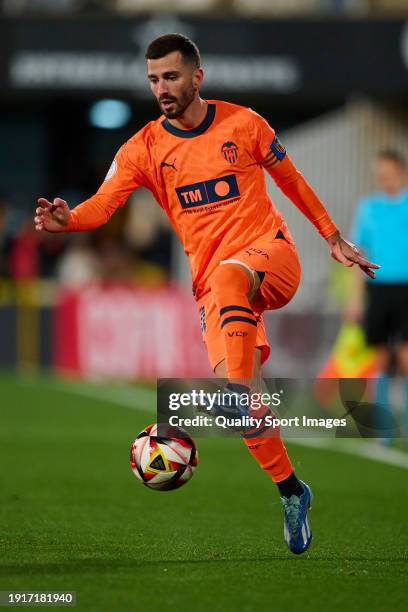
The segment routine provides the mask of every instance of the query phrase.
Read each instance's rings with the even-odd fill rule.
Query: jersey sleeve
[[[104,181],[96,194],[74,208],[71,212],[70,221],[66,231],[71,232],[92,230],[106,223],[117,209],[125,204],[131,193],[139,187],[145,186],[146,178],[144,167],[145,163],[143,156],[143,143],[138,140],[137,135],[119,149],[111,165]]]
[[[276,143],[279,142],[273,129],[265,119],[251,109],[248,109],[250,113],[250,138],[252,153],[256,161],[261,164],[265,159],[271,150],[272,146]]]
[[[264,118],[250,109],[252,121],[251,137],[253,154],[256,161],[262,165],[272,177],[279,188],[312,223],[323,237],[327,238],[335,233],[337,229],[320,199],[290,159],[284,147],[273,129]]]
[[[320,199],[286,153],[284,157],[281,161],[263,164],[265,168],[274,180],[277,185],[281,190],[295,205],[317,229],[321,236],[327,239],[339,230],[338,229],[331,218],[324,205]]]

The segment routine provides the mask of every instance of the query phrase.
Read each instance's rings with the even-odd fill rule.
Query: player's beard
[[[181,94],[179,98],[172,96],[168,96],[163,99],[171,101],[174,103],[174,108],[167,110],[163,108],[160,101],[158,101],[160,109],[165,116],[169,119],[176,119],[183,115],[189,105],[193,102],[196,91],[193,86],[186,90]]]

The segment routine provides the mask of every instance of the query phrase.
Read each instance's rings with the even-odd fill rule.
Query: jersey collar
[[[193,138],[202,134],[210,127],[215,117],[216,108],[215,104],[208,104],[207,112],[205,117],[201,123],[196,127],[192,129],[188,130],[181,129],[176,127],[172,125],[168,119],[164,119],[161,124],[167,131],[175,136],[182,138]]]

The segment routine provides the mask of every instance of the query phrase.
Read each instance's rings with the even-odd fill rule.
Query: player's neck
[[[200,125],[206,116],[208,106],[207,102],[199,97],[197,97],[190,104],[182,115],[176,119],[169,119],[170,123],[174,126],[180,129],[193,129]]]

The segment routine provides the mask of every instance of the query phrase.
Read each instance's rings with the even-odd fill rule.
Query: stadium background
[[[0,74],[1,94],[0,212],[1,331],[0,364],[35,368],[55,366],[87,375],[138,377],[208,374],[190,288],[187,261],[149,193],[137,192],[128,206],[115,215],[111,223],[94,234],[71,237],[34,235],[31,218],[37,196],[63,196],[74,206],[97,189],[119,145],[159,112],[146,84],[143,54],[148,41],[163,32],[180,31],[192,36],[201,48],[206,77],[203,95],[249,105],[265,116],[276,129],[298,166],[319,193],[346,235],[359,197],[372,188],[370,168],[373,153],[385,145],[407,151],[407,108],[408,30],[401,2],[305,2],[222,2],[207,0],[191,3],[178,5],[179,13],[163,14],[161,2],[3,1]],[[303,283],[295,299],[283,312],[266,315],[272,345],[279,348],[279,358],[272,356],[265,371],[270,375],[314,375],[324,361],[336,333],[345,292],[344,271],[332,266],[324,245],[310,225],[269,181],[272,197],[281,208],[298,245],[303,265]],[[116,300],[113,285],[122,289],[122,312],[110,317]],[[148,289],[166,287],[170,281],[179,287],[152,294]],[[182,334],[176,322],[183,318],[191,332]],[[103,100],[117,100],[116,106],[103,107]],[[71,331],[69,338],[60,331],[66,324]],[[123,288],[131,283],[140,288],[137,292]]]
[[[0,367],[5,373],[0,379],[2,457],[4,576],[0,588],[78,588],[87,610],[128,609],[133,597],[153,611],[171,605],[199,610],[252,610],[275,598],[274,603],[304,610],[302,580],[314,605],[305,609],[344,609],[345,601],[351,609],[404,609],[401,582],[404,572],[403,516],[397,507],[386,505],[391,498],[406,499],[406,462],[391,451],[359,451],[355,445],[343,448],[351,458],[332,450],[302,448],[295,467],[307,472],[319,490],[321,510],[317,509],[320,545],[310,554],[315,563],[303,570],[301,583],[281,548],[280,525],[260,540],[255,524],[246,517],[262,513],[271,496],[269,484],[232,441],[201,441],[201,476],[175,495],[159,500],[143,489],[138,496],[125,464],[129,439],[153,419],[154,397],[144,383],[158,376],[193,376],[208,373],[186,262],[161,213],[147,192],[137,192],[106,226],[91,234],[71,236],[36,235],[32,219],[37,196],[65,197],[73,207],[97,189],[121,143],[159,113],[146,84],[143,54],[147,43],[159,34],[175,31],[190,35],[201,49],[206,78],[203,95],[251,106],[270,121],[298,166],[320,195],[346,235],[359,198],[372,188],[371,159],[378,149],[392,146],[408,154],[408,10],[405,0],[177,0],[170,4],[157,0],[7,0],[0,3]],[[273,351],[265,372],[271,376],[315,376],[325,361],[338,330],[347,293],[347,272],[331,262],[325,245],[304,217],[267,181],[273,198],[283,213],[296,240],[303,264],[303,286],[286,310],[265,317]],[[158,587],[154,607],[149,590],[137,587],[151,582],[152,571]],[[239,493],[239,513],[230,514],[231,486]],[[360,458],[364,453],[384,460],[387,465]],[[367,519],[367,499],[379,501]],[[346,519],[340,531],[333,537],[332,525]],[[191,586],[182,579],[187,566]],[[177,585],[180,590],[168,592],[169,583]],[[149,524],[136,520],[149,514]],[[109,576],[103,590],[100,576]],[[65,384],[55,373],[73,381]]]

